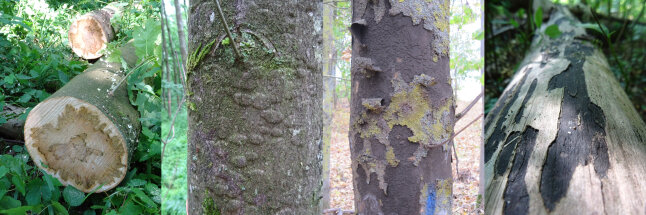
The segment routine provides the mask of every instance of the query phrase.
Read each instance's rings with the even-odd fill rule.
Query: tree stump
[[[71,185],[84,192],[102,192],[113,188],[121,182],[126,175],[129,161],[138,142],[138,137],[140,130],[139,114],[129,101],[126,82],[119,84],[124,77],[124,73],[119,63],[110,63],[103,61],[99,61],[71,80],[64,86],[46,100],[40,103],[29,113],[24,126],[25,146],[37,166],[58,179],[65,185]],[[132,45],[127,43],[126,48],[122,48],[122,57],[132,64],[136,61]]]
[[[110,20],[113,16],[121,11],[121,9],[112,5],[109,5],[101,9],[93,11],[86,14],[73,21],[68,31],[68,35],[70,46],[75,54],[85,59],[97,59],[103,55],[102,50],[106,48],[107,43],[113,40],[116,33],[111,24]]]

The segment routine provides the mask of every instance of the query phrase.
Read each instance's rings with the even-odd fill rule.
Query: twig
[[[348,81],[350,80],[345,78],[333,76],[327,75],[322,75],[325,77],[332,78],[340,79],[341,80]]]
[[[0,141],[2,141],[10,143],[25,144],[25,142],[23,141],[16,140],[12,140],[8,139],[0,138]]]
[[[225,19],[225,17],[220,6],[219,0],[216,0],[216,3],[221,20],[224,25],[226,32],[228,36],[231,41],[235,52],[238,59],[242,59],[239,51],[236,45],[236,42],[235,42],[229,29],[229,27]]]
[[[475,119],[470,122],[464,127],[457,132],[445,141],[440,144],[430,146],[430,148],[434,148],[437,147],[442,146],[450,141],[458,135],[463,131],[474,123],[478,120],[482,119],[481,117],[485,114],[483,113],[482,113],[475,118]]]
[[[337,215],[341,215],[346,213],[350,214],[354,214],[355,212],[352,210],[344,210],[341,208],[330,208],[332,209],[327,209],[323,211],[323,214],[331,213],[336,212]]]
[[[120,86],[133,72],[146,63],[147,63],[153,59],[151,58],[145,60],[135,67],[128,72],[120,81],[115,87],[111,89],[111,90],[108,94],[109,96],[113,96],[115,91],[120,87]]]
[[[178,107],[171,121],[170,126],[170,131],[171,131],[167,136],[166,141],[162,140],[164,143],[162,150],[161,158],[163,163],[163,159],[166,146],[168,141],[173,137],[174,137],[174,125],[179,114],[179,111],[183,108],[181,108],[184,103],[185,103],[186,99],[186,95],[185,93],[182,97],[181,101],[179,102]]]
[[[456,176],[459,177],[459,161],[458,156],[456,150],[455,143],[452,143],[452,146],[456,162]]]
[[[484,94],[484,92],[481,92],[464,110],[455,116],[456,120],[457,121],[463,117],[480,99]]]

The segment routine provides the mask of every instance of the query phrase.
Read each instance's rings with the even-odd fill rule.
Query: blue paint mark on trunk
[[[425,211],[426,211],[425,215],[434,215],[434,213],[436,205],[436,194],[435,189],[432,189],[427,192],[429,192],[426,204],[426,208]]]

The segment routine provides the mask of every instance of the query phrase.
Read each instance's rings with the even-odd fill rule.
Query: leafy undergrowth
[[[23,0],[0,1],[0,75],[0,109],[6,105],[21,107],[27,110],[18,117],[25,118],[30,109],[60,88],[76,75],[84,71],[90,63],[75,56],[68,45],[67,30],[74,18],[93,10],[100,9],[109,3],[123,5],[123,13],[110,21],[118,32],[115,40],[108,45],[106,56],[112,53],[111,61],[123,61],[116,49],[132,39],[139,59],[136,67],[123,69],[128,75],[127,82],[130,100],[139,112],[142,128],[137,149],[133,155],[127,175],[120,185],[107,192],[86,194],[70,186],[64,186],[57,180],[35,166],[20,140],[8,140],[0,139],[0,170],[0,214],[159,214],[161,202],[161,158],[160,129],[161,59],[159,13],[160,1],[154,0],[116,2]],[[0,123],[4,123],[8,118],[16,116],[0,116]]]
[[[162,192],[162,196],[164,200],[162,206],[162,214],[186,214],[187,186],[187,178],[186,174],[187,170],[187,139],[186,135],[187,123],[187,115],[186,110],[184,107],[179,113],[174,124],[174,130],[175,136],[167,143],[162,166],[162,183],[163,187]],[[162,126],[163,137],[166,137],[171,130],[170,126],[172,118],[165,114],[163,114],[163,128]]]

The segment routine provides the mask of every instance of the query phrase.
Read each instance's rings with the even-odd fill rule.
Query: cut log
[[[40,103],[29,113],[24,126],[25,145],[34,162],[37,166],[58,179],[65,185],[71,185],[84,192],[102,192],[112,189],[122,181],[128,168],[128,163],[137,144],[140,131],[139,114],[129,102],[126,82],[119,84],[124,77],[119,63],[109,63],[101,60],[75,77],[46,100]],[[130,42],[122,50],[122,56],[131,66],[137,60]],[[116,88],[111,96],[110,91]]]
[[[11,105],[6,105],[1,109],[3,109],[0,113],[2,116],[7,118],[7,122],[0,124],[0,137],[6,138],[14,140],[22,139],[24,133],[22,132],[24,124],[24,120],[20,120],[19,117],[26,110],[23,108]]]
[[[70,46],[75,54],[85,59],[97,59],[103,55],[102,50],[106,48],[108,42],[112,41],[115,35],[115,31],[112,27],[110,20],[113,16],[121,11],[120,7],[109,5],[99,10],[92,11],[74,20],[69,28],[68,35]]]
[[[564,7],[552,4],[548,1],[534,1],[535,10],[540,5],[549,19],[538,29],[530,50],[510,83],[485,121],[485,159],[486,195],[485,214],[644,214],[646,194],[646,126],[609,68],[606,58],[599,48],[586,40],[587,36],[579,21]],[[561,34],[548,36],[545,30],[555,24]]]

